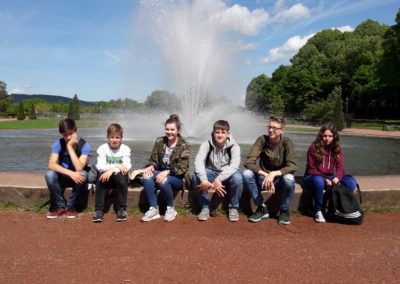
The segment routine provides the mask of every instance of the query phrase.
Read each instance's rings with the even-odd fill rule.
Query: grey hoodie
[[[234,173],[239,170],[240,160],[240,148],[232,136],[228,137],[224,146],[221,150],[215,145],[214,140],[212,134],[212,138],[208,141],[203,142],[200,147],[195,159],[195,172],[198,177],[201,181],[207,180],[206,169],[216,170],[221,172],[217,178],[221,181],[221,182],[229,178]],[[213,148],[208,160],[208,162],[206,165],[207,159],[207,155],[211,146]],[[231,148],[231,159],[229,159],[228,148]]]

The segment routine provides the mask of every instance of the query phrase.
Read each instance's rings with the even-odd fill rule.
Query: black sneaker
[[[266,205],[261,205],[263,206],[259,206],[254,214],[250,216],[248,220],[251,222],[258,222],[269,217],[269,215],[268,210]]]
[[[101,210],[97,210],[97,212],[96,210],[92,218],[92,222],[102,222],[103,220],[103,212]]]
[[[289,211],[280,211],[278,219],[278,223],[281,224],[287,225],[290,224]]]
[[[123,209],[119,209],[117,215],[116,221],[119,222],[128,220],[127,219],[127,214],[125,210]]]

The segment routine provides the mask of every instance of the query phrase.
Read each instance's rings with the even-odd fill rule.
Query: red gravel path
[[[168,223],[159,220],[148,223],[141,223],[138,216],[130,217],[126,223],[116,223],[113,216],[107,216],[103,224],[90,223],[91,214],[87,213],[74,220],[60,219],[47,221],[44,214],[2,210],[0,214],[0,283],[152,283],[156,282],[199,283],[225,283],[230,282],[253,283],[264,283],[269,280],[274,282],[313,283],[321,282],[342,283],[383,283],[399,283],[400,275],[400,213],[382,213],[368,214],[362,226],[350,226],[335,224],[317,224],[309,217],[292,217],[292,224],[288,226],[277,225],[275,219],[268,219],[257,224],[248,223],[243,215],[239,223],[229,223],[225,217],[217,217],[202,223],[197,222],[194,216],[179,216],[174,222]]]

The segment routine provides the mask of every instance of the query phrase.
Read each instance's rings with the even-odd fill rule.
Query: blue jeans
[[[242,194],[243,190],[243,180],[242,175],[238,170],[227,179],[222,182],[228,192],[229,190],[229,202],[228,207],[238,209],[239,207],[240,198]],[[208,192],[200,191],[197,187],[200,183],[200,181],[196,174],[194,173],[191,180],[191,187],[195,194],[201,208],[208,207],[208,209],[210,205],[210,201],[208,197]],[[217,178],[220,173],[219,171],[208,169],[206,169],[207,178],[209,182],[213,182]]]
[[[84,183],[80,184],[75,183],[70,177],[56,172],[51,170],[48,170],[45,175],[47,186],[50,193],[50,201],[51,203],[50,208],[56,209],[57,208],[72,208],[76,206],[77,197],[80,195],[84,195],[87,190],[87,181],[88,173],[82,169],[81,174],[85,176],[86,181]],[[63,194],[62,189],[67,187],[72,187],[73,189],[72,194],[70,198],[66,203]]]
[[[324,191],[326,188],[325,178],[319,175],[307,175],[303,177],[303,183],[305,187],[311,189],[313,192],[315,200],[315,204],[314,208],[315,212],[320,211],[322,210],[323,204],[323,195]],[[348,190],[352,192],[356,187],[357,183],[354,177],[353,177],[349,175],[345,175],[340,181]],[[335,177],[333,176],[328,176],[327,178],[331,180]]]
[[[149,203],[151,207],[157,208],[157,199],[156,190],[158,189],[162,191],[165,195],[166,201],[166,206],[173,206],[173,189],[178,190],[183,189],[183,182],[182,178],[168,175],[166,181],[161,184],[156,183],[156,178],[160,171],[154,170],[152,176],[145,178],[143,182],[144,188],[145,193],[148,199]]]
[[[289,210],[294,195],[295,181],[293,174],[285,174],[285,175],[277,177],[273,180],[275,187],[276,191],[278,191],[280,195],[280,210],[285,211]],[[243,178],[244,184],[247,189],[250,193],[253,200],[257,206],[262,206],[264,201],[261,192],[261,186],[264,179],[264,176],[257,174],[250,170],[245,170],[243,173]]]

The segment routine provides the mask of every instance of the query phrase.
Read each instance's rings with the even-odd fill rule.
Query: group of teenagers
[[[252,222],[258,222],[269,217],[268,208],[261,192],[265,191],[279,195],[279,203],[278,224],[290,225],[290,210],[295,188],[294,172],[298,169],[293,142],[285,134],[285,119],[274,116],[269,117],[267,124],[267,134],[258,137],[245,158],[243,174],[239,170],[241,159],[240,147],[231,134],[229,122],[220,119],[214,123],[210,139],[202,143],[195,158],[194,173],[189,176],[190,145],[181,134],[181,122],[178,115],[172,114],[164,123],[165,135],[156,139],[147,165],[142,169],[144,191],[150,207],[140,221],[147,222],[161,218],[157,201],[157,190],[162,191],[167,206],[163,219],[170,222],[176,218],[177,212],[174,207],[174,191],[183,189],[189,184],[188,189],[194,192],[197,201],[201,209],[197,217],[200,222],[210,219],[210,190],[219,196],[228,198],[228,220],[234,222],[239,220],[239,204],[243,190],[247,190],[257,207],[256,211],[247,219]],[[47,218],[54,219],[64,215],[71,219],[76,218],[80,206],[87,200],[88,162],[91,152],[90,144],[77,136],[77,129],[74,119],[62,119],[59,124],[59,131],[62,137],[53,143],[45,178],[50,194],[50,208]],[[107,142],[98,147],[96,167],[98,174],[95,190],[95,210],[92,218],[92,222],[102,222],[105,212],[105,198],[111,189],[115,193],[114,209],[117,221],[127,221],[127,198],[129,178],[131,171],[131,149],[123,142],[123,129],[118,123],[111,123],[107,129]],[[337,130],[330,122],[321,127],[316,138],[309,147],[307,153],[307,163],[302,185],[312,190],[314,198],[314,221],[321,223],[325,222],[323,201],[325,192],[334,184],[341,183],[351,192],[355,189],[357,183],[353,176],[345,175],[343,154]],[[67,201],[62,192],[64,187],[73,187],[72,194]]]

